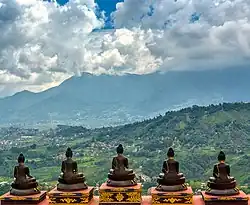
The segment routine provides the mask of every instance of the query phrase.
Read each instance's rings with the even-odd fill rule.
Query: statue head
[[[72,158],[73,154],[73,153],[71,149],[72,148],[67,148],[66,154],[65,154],[67,158]]]
[[[117,154],[123,154],[123,152],[124,150],[122,145],[120,143],[119,145],[116,150],[117,150]]]
[[[218,161],[225,161],[226,157],[224,152],[222,151],[221,150],[218,156]]]
[[[24,163],[25,162],[25,158],[23,154],[21,153],[18,158],[18,163]]]
[[[174,157],[174,152],[173,148],[169,148],[168,152],[167,153],[168,158]]]

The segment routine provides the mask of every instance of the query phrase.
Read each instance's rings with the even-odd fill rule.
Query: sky
[[[122,74],[127,73],[144,74],[158,71],[198,69],[196,70],[226,68],[233,66],[238,67],[249,65],[250,61],[250,0],[126,0],[122,1],[114,0],[73,0],[56,2],[52,0],[48,1],[40,0],[0,0],[0,96],[5,96],[24,89],[37,92],[59,84],[64,80],[73,75],[79,75],[83,72],[89,72],[95,74]]]

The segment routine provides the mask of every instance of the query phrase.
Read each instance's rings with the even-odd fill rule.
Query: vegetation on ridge
[[[66,149],[69,145],[74,150],[74,157],[77,161],[81,170],[85,173],[88,183],[92,185],[103,183],[106,179],[111,162],[111,157],[116,154],[115,149],[120,142],[125,146],[125,154],[129,159],[130,165],[144,181],[144,190],[156,184],[156,177],[160,173],[163,160],[166,158],[166,152],[169,147],[174,147],[176,154],[176,158],[180,163],[180,168],[188,180],[195,188],[199,187],[201,182],[205,182],[212,173],[212,169],[213,165],[216,161],[218,152],[222,149],[227,155],[227,160],[231,167],[232,176],[235,176],[239,184],[247,187],[250,182],[250,169],[249,165],[250,159],[250,103],[223,103],[225,104],[212,105],[205,107],[195,106],[177,111],[168,112],[163,116],[159,116],[152,119],[121,126],[90,130],[80,126],[76,127],[59,125],[55,130],[43,131],[26,130],[27,134],[19,129],[10,128],[1,130],[0,138],[5,144],[0,144],[0,159],[2,162],[0,166],[0,180],[9,182],[12,177],[12,171],[19,153],[23,152],[31,169],[32,174],[38,179],[41,184],[48,183],[55,184],[60,171],[60,166]],[[0,189],[4,191],[10,187],[4,185],[4,189]]]

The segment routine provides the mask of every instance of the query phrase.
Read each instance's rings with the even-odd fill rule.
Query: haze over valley
[[[156,116],[164,113],[169,110],[176,110],[194,105],[202,105],[217,104],[223,102],[246,102],[250,100],[249,92],[250,86],[249,78],[250,74],[249,69],[231,68],[233,69],[222,69],[198,71],[172,71],[164,73],[157,72],[151,74],[143,75],[129,74],[120,76],[103,74],[98,76],[86,73],[79,77],[75,76],[68,79],[58,86],[39,93],[33,93],[28,91],[24,91],[17,93],[12,96],[0,99],[0,123],[3,125],[9,125],[36,126],[40,125],[51,126],[51,123],[55,124],[82,125],[89,127],[95,127],[115,125],[138,121]]]

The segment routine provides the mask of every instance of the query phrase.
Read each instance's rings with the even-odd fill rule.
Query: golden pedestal
[[[205,205],[239,205],[248,205],[248,202],[249,198],[243,191],[239,191],[241,192],[237,195],[229,196],[217,196],[209,195],[204,192],[202,192],[202,197],[205,203]]]
[[[48,193],[49,199],[49,204],[63,205],[66,204],[82,205],[86,205],[90,203],[93,198],[94,187],[88,187],[88,189],[76,191],[69,192],[59,191],[55,188]]]
[[[123,204],[132,205],[141,204],[141,199],[142,185],[140,184],[135,185],[137,186],[123,187],[110,187],[106,183],[102,184],[99,190],[100,197],[99,198],[99,204],[102,205],[110,205]]]
[[[10,192],[9,192],[5,194],[0,197],[1,205],[20,205],[36,204],[37,205],[41,203],[46,199],[46,193],[45,191],[41,191],[41,193],[33,195],[21,196],[15,196],[10,194]]]
[[[152,201],[152,205],[172,204],[176,205],[193,204],[193,192],[191,187],[188,187],[188,189],[184,191],[172,192],[167,192],[157,191],[154,186],[151,190]]]

